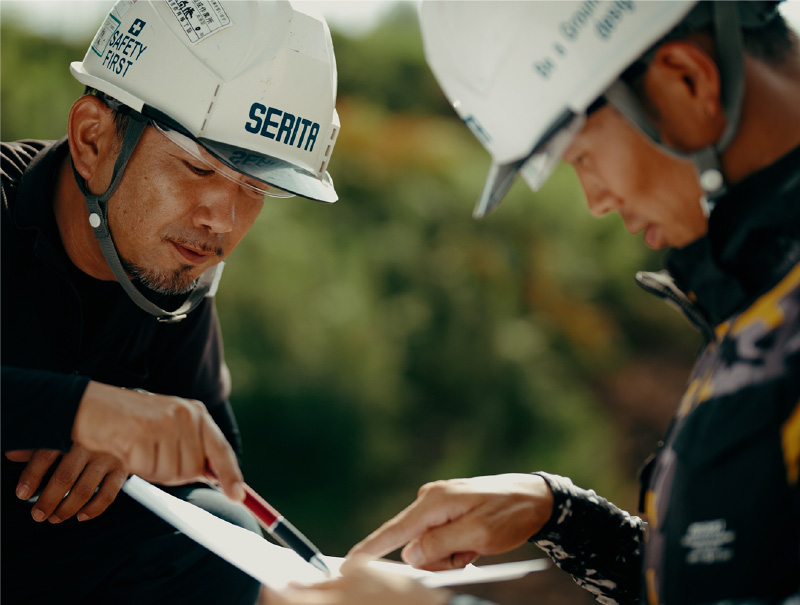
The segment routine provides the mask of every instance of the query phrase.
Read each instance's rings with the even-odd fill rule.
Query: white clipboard
[[[183,533],[273,590],[280,590],[292,582],[311,584],[328,579],[325,574],[306,562],[292,550],[271,543],[258,534],[223,520],[196,506],[173,496],[135,475],[129,478],[122,488],[124,492]],[[405,564],[386,561],[371,561],[370,566],[415,578],[425,585],[431,587],[449,586],[509,580],[549,568],[551,562],[547,559],[530,560],[481,566],[469,565],[463,569],[432,572],[416,569]],[[339,575],[339,569],[344,559],[339,557],[322,556],[334,576]]]

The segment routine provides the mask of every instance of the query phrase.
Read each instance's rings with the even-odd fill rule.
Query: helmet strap
[[[726,119],[725,129],[716,143],[698,151],[686,153],[665,145],[658,131],[652,123],[643,105],[631,88],[622,78],[618,79],[605,93],[608,102],[662,149],[676,156],[688,159],[694,164],[704,195],[700,202],[707,217],[719,199],[726,194],[727,188],[721,164],[720,155],[730,144],[738,130],[744,87],[744,74],[743,45],[738,2],[715,1],[713,5],[713,18],[721,86],[721,100]]]
[[[85,198],[89,213],[89,222],[99,243],[104,257],[114,275],[125,291],[135,304],[148,313],[157,317],[158,321],[166,323],[174,323],[182,320],[208,296],[213,296],[221,276],[224,263],[220,263],[202,275],[197,285],[181,306],[174,311],[166,311],[147,299],[136,287],[123,268],[109,228],[107,214],[108,202],[116,190],[129,160],[148,123],[142,117],[131,115],[113,170],[111,182],[106,190],[100,194],[92,194],[85,179],[77,171],[73,162],[72,169],[77,185]]]

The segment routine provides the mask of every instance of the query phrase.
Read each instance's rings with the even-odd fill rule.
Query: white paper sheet
[[[244,571],[271,589],[280,590],[291,582],[314,583],[327,579],[323,573],[305,561],[292,550],[273,544],[257,534],[223,520],[202,509],[169,494],[136,476],[131,476],[123,486],[123,491],[192,539]],[[548,568],[550,563],[546,558],[534,560],[483,566],[468,566],[464,569],[438,572],[429,572],[413,568],[404,564],[385,561],[372,561],[371,566],[416,578],[428,586],[447,586],[505,580],[521,577],[529,573]],[[334,576],[339,575],[339,569],[344,559],[339,557],[323,556],[324,561]]]

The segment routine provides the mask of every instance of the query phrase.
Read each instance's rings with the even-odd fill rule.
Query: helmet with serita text
[[[325,20],[284,0],[117,0],[99,28],[82,62],[71,63],[72,75],[117,112],[129,116],[110,185],[104,193],[92,194],[83,178],[75,171],[76,181],[87,201],[90,223],[109,267],[132,300],[142,309],[166,322],[178,321],[216,290],[223,262],[205,271],[184,303],[175,311],[162,310],[132,284],[124,269],[109,228],[107,206],[144,129],[151,126],[219,174],[260,195],[283,197],[296,195],[331,204],[338,199],[327,167],[339,132],[339,119],[335,108],[337,73],[330,32]]]

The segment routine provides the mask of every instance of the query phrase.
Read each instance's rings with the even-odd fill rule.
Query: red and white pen
[[[293,550],[306,561],[327,575],[331,575],[329,569],[322,560],[322,555],[318,548],[284,517],[249,486],[244,483],[245,497],[243,504],[254,515],[261,526],[272,536],[285,546]],[[215,481],[215,476],[207,465],[206,470],[208,477]]]

